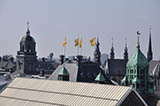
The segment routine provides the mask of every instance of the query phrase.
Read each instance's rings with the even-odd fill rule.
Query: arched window
[[[24,51],[24,44],[22,47],[22,51]]]
[[[31,50],[30,46],[28,44],[27,48],[27,52],[30,52]]]

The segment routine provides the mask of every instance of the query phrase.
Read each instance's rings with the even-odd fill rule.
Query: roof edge
[[[133,91],[144,104],[145,106],[149,106],[147,104],[142,98],[135,90],[135,89],[130,87],[130,89],[128,89],[127,93],[124,95],[123,96],[116,105],[116,106],[120,106],[130,93]]]
[[[149,106],[148,105],[143,99],[136,91],[135,89],[132,89],[133,93],[134,91],[135,93],[145,105],[145,106]]]
[[[122,96],[122,97],[116,105],[116,106],[120,106],[130,93],[131,93],[132,89],[131,87],[130,87],[125,95]]]

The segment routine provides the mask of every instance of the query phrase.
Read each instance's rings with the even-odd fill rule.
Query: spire
[[[30,35],[29,24],[29,22],[27,22],[27,28],[26,35]]]
[[[124,55],[124,59],[128,59],[128,53],[127,42],[127,38],[126,37],[125,42]]]
[[[138,30],[137,33],[137,48],[140,49],[140,45],[139,36],[141,34]]]
[[[100,44],[99,43],[99,38],[97,36],[97,41],[96,45],[98,48]]]
[[[114,52],[113,41],[113,37],[112,39],[112,45],[110,55],[110,59],[114,59]]]
[[[94,53],[94,58],[95,62],[99,64],[100,66],[101,62],[100,60],[101,58],[101,53],[99,48],[100,42],[99,44],[99,40],[97,36],[97,40],[96,47]]]
[[[151,61],[153,57],[152,48],[151,35],[151,27],[150,27],[149,40],[148,50],[147,55],[147,60],[150,62]]]
[[[100,73],[96,76],[95,81],[98,83],[103,83],[101,84],[105,83],[105,78],[101,72],[98,72]]]

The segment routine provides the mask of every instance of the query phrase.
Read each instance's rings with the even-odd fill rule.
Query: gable
[[[140,98],[136,95],[134,91],[131,91],[131,92],[122,103],[120,106],[145,106],[145,105]]]

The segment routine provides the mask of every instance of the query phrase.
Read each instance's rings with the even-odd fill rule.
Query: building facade
[[[154,80],[150,77],[148,72],[149,68],[149,63],[147,59],[141,51],[140,48],[139,39],[139,35],[138,37],[138,41],[136,49],[136,52],[130,57],[126,67],[126,72],[125,76],[121,82],[122,85],[127,86],[131,86],[136,89],[136,90],[142,97],[146,97],[151,94],[153,93],[154,89]]]
[[[26,33],[26,35],[22,37],[21,41],[20,42],[20,49],[17,53],[17,63],[16,68],[17,66],[17,71],[18,71],[23,74],[37,74],[36,67],[37,61],[37,57],[36,53],[37,55],[36,48],[36,43],[34,39],[30,34],[30,31],[28,26]]]

